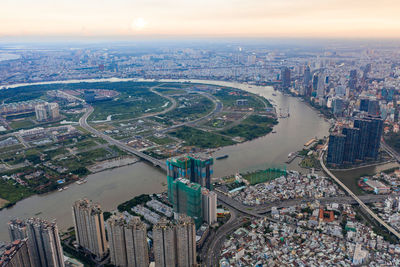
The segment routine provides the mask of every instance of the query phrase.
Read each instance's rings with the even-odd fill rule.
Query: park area
[[[288,175],[287,174],[286,169],[286,167],[272,167],[262,170],[252,171],[254,172],[241,173],[242,177],[246,180],[252,185],[259,184],[257,183],[262,183],[273,180],[279,177]]]

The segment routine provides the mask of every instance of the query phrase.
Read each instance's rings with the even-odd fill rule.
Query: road
[[[88,124],[87,120],[89,116],[93,113],[94,109],[92,106],[88,106],[87,110],[84,115],[80,118],[79,123],[80,126],[95,135],[105,140],[109,143],[115,145],[120,148],[137,156],[138,157],[151,163],[155,166],[159,166],[162,170],[167,171],[166,163],[164,161],[156,159],[150,156],[131,147],[126,144],[111,137],[94,128]],[[213,101],[215,105],[213,111],[202,117],[193,121],[187,122],[169,127],[163,130],[162,132],[166,132],[172,129],[185,125],[194,125],[201,121],[209,118],[216,113],[221,112],[223,105],[218,99],[211,95],[203,92],[199,93]],[[150,87],[150,91],[158,95],[167,99],[172,102],[172,105],[168,108],[160,112],[146,114],[134,119],[141,119],[153,116],[161,115],[171,111],[171,110],[175,109],[177,104],[174,98],[162,94],[155,90],[161,85],[158,85],[151,88]]]
[[[382,140],[381,143],[381,148],[383,149],[398,162],[400,162],[400,154],[391,147],[388,145]]]
[[[204,116],[195,120],[178,124],[169,127],[160,131],[160,133],[165,133],[173,129],[181,127],[186,125],[187,126],[194,126],[198,124],[200,122],[209,119],[216,114],[221,112],[223,108],[223,103],[214,96],[210,94],[203,92],[196,92],[206,97],[214,103],[214,108],[211,112]]]
[[[316,198],[292,199],[284,200],[270,203],[251,206],[245,205],[231,198],[221,191],[217,189],[213,190],[217,193],[218,200],[222,202],[226,205],[231,207],[253,217],[263,217],[264,214],[270,212],[272,207],[285,208],[297,205],[300,203],[305,203],[312,202],[316,200],[320,201],[321,204],[335,203],[342,204],[358,204],[355,199],[349,196],[341,196],[329,197],[314,199]],[[387,195],[377,195],[370,194],[366,195],[358,196],[364,203],[371,203],[383,201],[387,198]]]
[[[202,261],[205,265],[210,267],[219,266],[218,260],[220,255],[221,248],[227,236],[241,226],[245,222],[244,219],[246,218],[242,213],[238,212],[234,209],[228,208],[231,216],[229,220],[219,228],[216,232],[211,234],[213,236],[207,237],[211,240],[205,244],[202,249],[203,253],[201,255]]]
[[[113,145],[115,145],[121,149],[131,153],[142,159],[143,159],[151,163],[155,166],[159,166],[162,169],[166,171],[167,169],[166,164],[164,161],[158,160],[131,147],[126,144],[119,141],[99,131],[91,126],[87,123],[87,118],[91,115],[94,110],[95,109],[91,106],[90,105],[87,109],[86,113],[80,118],[79,123],[80,126],[93,134],[105,140],[109,143]]]
[[[393,228],[384,221],[367,206],[366,206],[362,200],[358,197],[345,185],[331,172],[329,170],[325,165],[323,159],[324,153],[326,149],[325,145],[325,149],[321,152],[319,160],[322,167],[325,172],[350,196],[359,204],[361,208],[362,208],[373,218],[382,226],[388,230],[388,231],[394,235],[400,240],[400,233],[399,233]]]

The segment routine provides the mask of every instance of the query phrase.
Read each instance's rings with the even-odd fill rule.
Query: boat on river
[[[216,157],[216,160],[220,160],[225,159],[229,157],[230,156],[226,154],[226,155]]]

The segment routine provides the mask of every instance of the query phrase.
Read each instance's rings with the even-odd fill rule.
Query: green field
[[[103,148],[100,148],[92,150],[85,152],[84,152],[77,154],[81,159],[82,160],[87,163],[106,158],[109,154],[109,152]]]
[[[15,182],[11,180],[7,181],[5,181],[2,179],[0,179],[0,198],[5,199],[11,203],[15,203],[20,200],[27,197],[31,196],[33,193],[30,189],[25,187],[18,184],[14,185]]]
[[[185,90],[181,89],[177,89],[174,87],[167,88],[163,87],[164,88],[157,88],[157,91],[163,94],[185,94],[186,92]]]
[[[221,100],[221,101],[225,107],[235,107],[236,105],[236,101],[240,99],[246,99],[248,102],[248,107],[252,107],[256,109],[256,110],[260,110],[265,108],[265,106],[263,102],[264,101],[267,105],[268,107],[272,107],[272,106],[267,99],[263,98],[263,101],[260,98],[253,94],[237,89],[229,88],[230,89],[225,89],[219,90],[214,94],[217,98]]]
[[[11,128],[15,130],[19,129],[28,128],[35,126],[35,125],[30,119],[26,118],[27,119],[18,120],[14,121],[9,124]]]
[[[155,84],[149,83],[120,82],[116,83],[111,83],[107,89],[112,89],[117,91],[121,94],[112,101],[96,102],[92,104],[95,108],[93,113],[90,117],[90,120],[105,120],[108,115],[113,115],[112,119],[114,120],[134,118],[146,113],[150,113],[162,111],[172,104],[169,101],[162,97],[154,93],[150,92],[149,88]],[[166,107],[162,107],[165,103],[169,103]]]
[[[313,154],[312,156],[308,156],[306,157],[300,162],[300,166],[303,168],[321,168],[319,160]]]
[[[151,137],[147,137],[148,140],[155,143],[159,145],[163,145],[175,142],[175,140],[171,138],[168,137],[158,138],[154,136],[149,136]]]
[[[272,127],[277,124],[277,120],[269,117],[256,115],[251,115],[240,123],[240,124],[231,128],[219,132],[222,134],[234,137],[239,136],[247,140],[251,140],[265,135],[272,131]]]
[[[202,148],[214,148],[218,147],[232,145],[236,143],[228,138],[223,136],[208,132],[196,129],[191,127],[183,126],[169,133],[173,136],[185,141],[186,145],[191,146],[196,146]]]
[[[254,171],[256,172],[250,172],[242,174],[241,174],[243,178],[250,182],[250,184],[254,185],[255,184],[262,183],[273,180],[277,178],[287,174],[285,168],[267,168],[269,169]]]
[[[214,103],[206,97],[198,95],[192,95],[188,97],[189,100],[187,101],[178,102],[177,108],[163,115],[158,116],[169,120],[184,121],[189,121],[197,119],[202,117],[206,115],[212,111],[214,107]],[[179,107],[186,102],[187,106],[183,107]]]

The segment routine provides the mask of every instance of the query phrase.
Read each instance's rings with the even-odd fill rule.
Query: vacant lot
[[[196,146],[202,148],[213,148],[231,145],[236,144],[231,139],[223,136],[208,132],[207,132],[190,127],[184,126],[177,129],[170,133],[171,135],[176,137],[185,141],[186,145],[192,146]]]
[[[7,204],[8,203],[10,202],[4,199],[1,199],[0,197],[0,208],[1,208]]]

